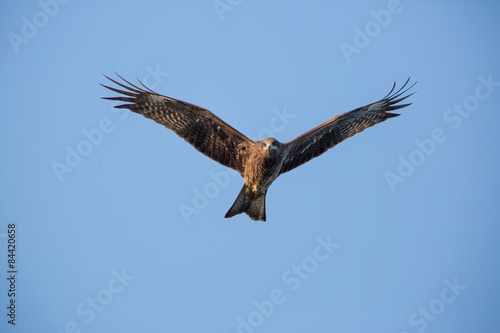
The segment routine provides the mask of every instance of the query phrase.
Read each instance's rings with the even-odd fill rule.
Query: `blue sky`
[[[287,1],[261,2],[236,0],[204,1],[119,1],[95,2],[45,0],[3,2],[0,16],[1,42],[0,184],[1,332],[498,332],[500,228],[500,162],[498,124],[500,120],[499,5],[498,1],[341,1],[321,2]],[[252,222],[246,215],[223,219],[244,181],[230,170],[203,156],[172,132],[144,117],[111,108],[115,104],[99,97],[114,95],[99,85],[115,72],[132,81],[138,78],[158,92],[208,108],[247,136],[260,139],[272,135],[284,143],[338,114],[378,100],[388,92],[395,80],[402,85],[409,76],[417,82],[411,106],[402,110],[403,115],[369,129],[275,181],[267,195],[267,223]],[[15,297],[8,297],[8,231],[16,229]],[[11,298],[16,304],[15,327],[7,322]]]

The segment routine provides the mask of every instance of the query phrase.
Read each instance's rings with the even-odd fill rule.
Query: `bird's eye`
[[[277,146],[277,141],[273,141],[272,144],[273,146]]]

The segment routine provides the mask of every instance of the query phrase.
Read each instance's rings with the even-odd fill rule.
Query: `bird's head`
[[[263,146],[263,150],[264,150],[269,153],[274,153],[279,152],[282,144],[277,140],[273,138],[268,138],[262,141]]]

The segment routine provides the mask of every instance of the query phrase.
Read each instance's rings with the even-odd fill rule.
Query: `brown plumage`
[[[172,130],[202,153],[223,165],[236,170],[246,180],[237,198],[224,217],[228,218],[244,212],[253,220],[266,221],[265,198],[268,188],[279,175],[297,167],[322,154],[339,143],[367,128],[399,114],[389,112],[405,107],[411,104],[398,104],[413,94],[403,96],[415,83],[407,88],[410,79],[398,90],[394,93],[395,83],[388,95],[378,101],[337,116],[287,143],[282,143],[272,137],[258,142],[251,140],[208,110],[192,104],[158,94],[145,86],[142,88],[132,84],[119,76],[127,85],[114,80],[106,76],[109,80],[125,89],[123,90],[103,85],[107,88],[122,95],[117,97],[106,97],[105,99],[122,101],[127,103],[114,107],[129,109],[155,121]]]

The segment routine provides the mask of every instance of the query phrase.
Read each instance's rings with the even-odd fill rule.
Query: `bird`
[[[247,214],[253,221],[266,221],[266,195],[269,187],[278,177],[319,156],[343,141],[368,128],[400,114],[391,112],[408,106],[413,103],[402,104],[400,103],[415,93],[407,93],[417,82],[409,85],[410,78],[396,91],[396,81],[387,95],[380,100],[334,117],[289,142],[283,143],[272,137],[261,141],[252,140],[225,122],[209,110],[193,104],[159,94],[147,87],[139,79],[140,87],[131,83],[116,73],[122,83],[105,75],[104,76],[119,87],[117,88],[102,84],[102,86],[121,95],[101,98],[125,103],[113,107],[128,109],[165,126],[189,143],[200,152],[219,163],[235,170],[244,178],[245,182],[231,208],[226,212],[225,219],[242,213]]]

